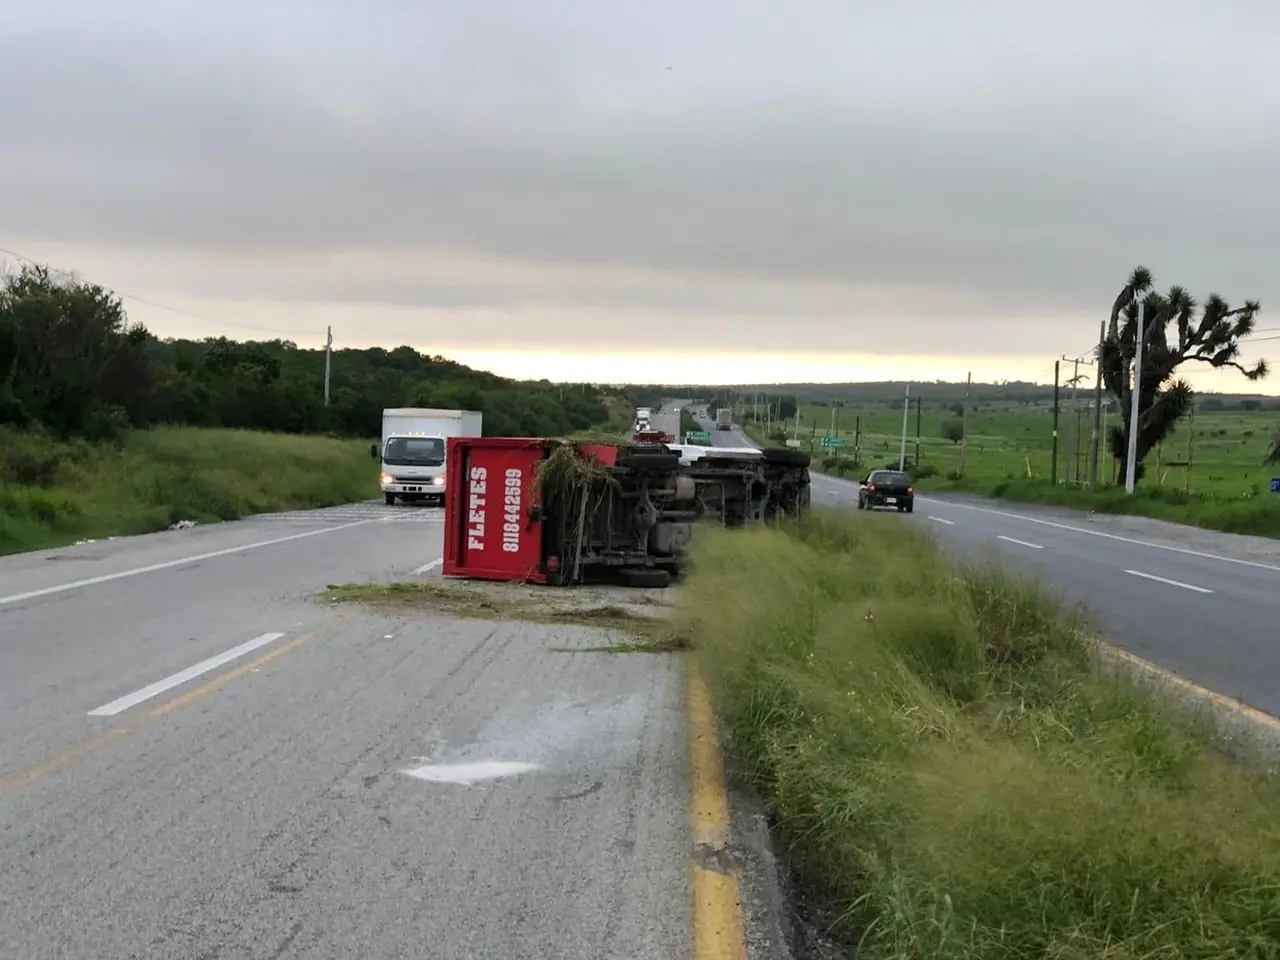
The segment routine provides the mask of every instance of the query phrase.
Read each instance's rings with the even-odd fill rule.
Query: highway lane
[[[1280,544],[1270,540],[1201,530],[1142,518],[1090,517],[1080,512],[1002,503],[964,495],[918,495],[914,514],[901,520],[926,526],[944,547],[968,558],[995,558],[1012,570],[1033,572],[1069,605],[1081,608],[1103,636],[1123,648],[1200,685],[1274,715],[1280,715],[1280,568]],[[813,473],[813,503],[855,509],[858,485],[854,482]],[[755,445],[736,429],[722,445]]]
[[[689,787],[682,673],[678,659],[552,652],[601,642],[586,629],[378,614],[312,599],[328,583],[435,575],[441,532],[439,510],[372,504],[269,517],[0,559],[0,863],[0,956],[27,957],[672,957],[689,952]],[[477,782],[477,764],[526,764],[521,775]]]

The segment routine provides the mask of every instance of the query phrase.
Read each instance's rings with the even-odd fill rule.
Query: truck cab
[[[379,450],[381,463],[380,485],[386,504],[434,501],[443,505],[447,490],[447,440],[452,437],[479,437],[482,432],[482,413],[472,411],[418,408],[392,408],[383,411],[382,440]]]
[[[382,448],[380,484],[387,505],[395,504],[397,497],[406,502],[436,499],[443,503],[445,488],[445,461],[446,441],[445,437],[405,434],[392,434],[386,438]]]

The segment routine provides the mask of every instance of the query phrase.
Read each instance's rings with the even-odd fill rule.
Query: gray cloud
[[[766,331],[781,318],[842,349],[901,347],[904,334],[922,352],[1059,350],[1066,318],[1098,314],[1136,261],[1153,267],[1158,281],[1277,303],[1280,142],[1280,9],[1241,2],[869,2],[648,4],[383,2],[136,6],[108,20],[87,3],[65,3],[0,14],[0,230],[5,236],[184,251],[208,261],[187,279],[194,294],[433,307],[574,308],[599,335],[599,312],[624,306]]]

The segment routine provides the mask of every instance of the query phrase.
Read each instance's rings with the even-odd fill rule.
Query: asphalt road
[[[1034,573],[1069,605],[1083,609],[1096,628],[1112,643],[1211,690],[1239,700],[1271,715],[1280,715],[1280,541],[1196,529],[1142,518],[1086,515],[1076,511],[1011,504],[960,495],[920,495],[912,515],[900,519],[928,527],[944,547],[966,557],[999,559],[1008,569]],[[813,503],[856,509],[858,484],[813,473]],[[711,435],[719,445],[756,445],[736,429]]]
[[[690,933],[688,783],[683,677],[675,658],[555,653],[548,649],[600,642],[582,628],[378,615],[313,599],[329,583],[430,576],[441,551],[441,511],[370,503],[97,543],[0,559],[0,956],[17,958],[320,957],[668,958],[688,955]],[[475,782],[482,763],[531,765],[522,774]]]

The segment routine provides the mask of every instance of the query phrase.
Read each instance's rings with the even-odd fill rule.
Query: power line
[[[180,315],[217,325],[263,333],[273,333],[288,336],[311,336],[315,331],[291,330],[252,325],[219,319],[111,288],[105,288],[121,298]],[[5,254],[23,262],[36,266],[45,266],[38,261],[11,249],[0,246],[0,254]]]

